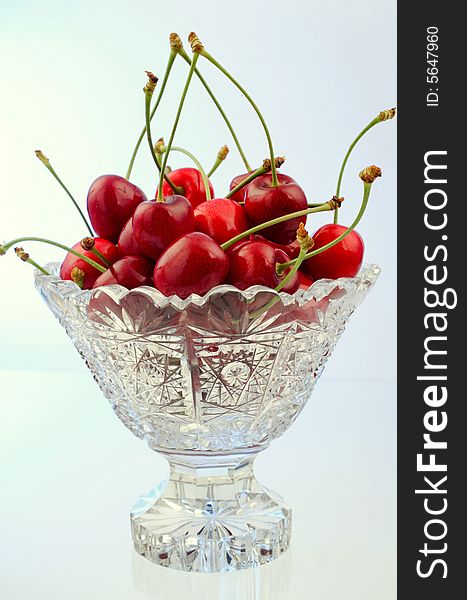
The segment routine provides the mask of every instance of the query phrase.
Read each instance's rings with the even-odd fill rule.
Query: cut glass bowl
[[[316,281],[310,288],[291,295],[257,285],[243,292],[229,285],[218,286],[202,297],[193,295],[184,301],[177,297],[166,297],[153,288],[143,287],[130,291],[117,285],[82,292],[75,283],[58,278],[59,263],[47,265],[50,276],[35,272],[36,285],[45,301],[65,329],[117,416],[137,436],[146,440],[150,447],[167,458],[170,466],[170,478],[138,500],[131,514],[132,535],[136,551],[159,565],[187,571],[233,571],[267,563],[288,549],[291,532],[291,511],[281,498],[257,482],[252,467],[256,455],[289,428],[305,405],[348,320],[377,279],[380,268],[367,264],[355,278]]]

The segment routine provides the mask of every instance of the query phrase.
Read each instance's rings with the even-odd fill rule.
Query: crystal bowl
[[[202,297],[193,295],[183,301],[176,296],[166,297],[150,286],[129,290],[117,285],[86,291],[58,277],[59,263],[47,264],[48,276],[35,272],[36,287],[75,345],[117,416],[135,435],[146,440],[150,447],[166,457],[170,466],[170,478],[139,499],[131,514],[132,535],[136,551],[159,565],[187,571],[233,571],[267,563],[288,549],[291,531],[291,511],[284,501],[257,481],[252,470],[255,457],[294,422],[311,395],[312,390],[348,320],[377,279],[379,267],[366,264],[355,278],[316,281],[310,288],[291,295],[260,286],[241,291],[230,285],[218,286]]]

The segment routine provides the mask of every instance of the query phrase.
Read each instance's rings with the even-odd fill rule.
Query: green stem
[[[257,169],[249,175],[233,188],[225,195],[227,199],[231,197],[240,190],[247,185],[253,180],[269,171],[271,169],[267,169],[263,166]]]
[[[288,273],[282,279],[278,285],[275,289],[276,291],[280,291],[292,278],[298,270],[301,264],[305,258],[307,251],[305,247],[301,247],[298,257],[295,260],[294,264]]]
[[[212,176],[223,161],[223,159],[216,158],[216,159],[213,165],[207,174],[208,178]]]
[[[101,252],[94,246],[91,250],[92,253],[98,258],[109,268],[112,266],[111,264]]]
[[[205,188],[206,200],[211,200],[211,195],[208,177],[206,174],[204,169],[200,162],[192,153],[187,150],[177,146],[172,146],[171,150],[176,151],[183,154],[187,156],[194,162],[201,174],[203,182]]]
[[[91,236],[95,235],[90,225],[82,211],[74,198],[68,189],[59,177],[51,165],[49,159],[44,156],[40,150],[36,151],[36,155],[46,167],[53,176],[68,195],[85,224]]]
[[[44,243],[55,246],[68,252],[74,255],[83,260],[95,268],[102,273],[108,270],[98,263],[82,254],[62,244],[44,238],[34,237],[21,237],[23,238],[18,238],[6,243],[7,244],[0,245],[0,255],[4,254],[13,246],[24,241],[35,241]]]
[[[267,139],[271,163],[272,185],[273,187],[277,187],[278,183],[276,172],[276,168],[274,160],[274,153],[272,141],[267,125],[263,116],[258,107],[251,97],[236,79],[216,60],[204,49],[203,49],[198,53],[208,60],[222,72],[241,92],[247,99],[255,111],[262,124]],[[197,56],[196,52],[193,56]]]
[[[339,236],[331,242],[315,250],[308,253],[304,256],[304,261],[323,252],[334,246],[344,239],[349,234],[354,230],[362,218],[367,206],[370,194],[372,184],[364,182],[364,190],[362,202],[360,209],[355,219],[349,228]],[[278,274],[288,267],[295,264],[296,259],[283,263],[277,266]]]
[[[152,97],[151,93],[145,92],[145,116],[146,126],[145,130],[146,132],[146,136],[152,157],[154,161],[159,172],[161,171],[161,166],[159,163],[154,147],[150,123],[151,118],[150,115],[150,108]]]
[[[177,53],[171,50],[163,79],[157,99],[155,105],[152,110],[150,114],[150,121],[152,120],[161,101],[167,82],[169,76]],[[125,178],[128,180],[130,177],[139,148],[146,133],[146,125],[140,134],[133,152],[127,171]]]
[[[158,159],[154,146],[151,130],[151,123],[150,106],[152,97],[152,93],[145,92],[145,111],[146,127],[145,129],[150,150],[153,159],[156,165],[159,172],[161,173],[161,166]],[[163,178],[170,186],[175,194],[183,194],[183,189],[179,187],[174,185],[170,178],[169,178],[165,172]]]
[[[174,138],[180,118],[184,103],[193,75],[197,62],[198,56],[196,53],[193,57],[187,79],[182,93],[174,123],[172,129],[161,169],[161,173],[165,175],[165,171]],[[163,185],[163,178],[161,175],[160,179],[158,193],[158,200],[163,202],[163,195],[162,191]]]
[[[29,258],[26,262],[27,262],[33,266],[45,275],[50,275],[50,273],[38,264],[32,259]]]
[[[347,162],[353,150],[361,138],[371,129],[376,125],[381,122],[382,122],[381,113],[369,123],[364,128],[353,141],[349,147],[345,156],[344,157],[339,173],[336,189],[336,196],[340,198],[341,185],[343,176]],[[338,214],[339,208],[337,207],[334,212],[334,223],[337,224],[338,222]]]
[[[216,156],[215,162],[214,163],[208,174],[209,178],[217,169],[220,165],[227,157],[229,153],[229,148],[225,145],[219,149],[219,150]]]
[[[225,112],[204,78],[201,74],[198,69],[195,69],[195,73],[208,94],[211,98],[225,122],[229,130],[247,171],[251,171],[251,167],[246,157],[239,140]],[[185,50],[182,48],[179,52],[180,56],[191,66],[191,60]]]
[[[27,259],[23,258],[21,258],[22,261],[32,265],[34,267],[45,275],[50,275],[50,273],[29,257]]]
[[[315,207],[287,214],[256,226],[249,229],[232,238],[220,246],[224,251],[240,240],[266,228],[286,221],[292,219],[314,213],[326,211],[334,210],[334,204],[331,202],[326,202]]]

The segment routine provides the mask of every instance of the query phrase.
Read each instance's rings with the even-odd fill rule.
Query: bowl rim
[[[344,289],[349,291],[360,288],[367,289],[373,286],[381,272],[381,268],[373,263],[363,264],[356,277],[344,277],[336,279],[317,279],[308,289],[298,289],[293,295],[282,291],[278,292],[272,288],[260,285],[255,285],[243,290],[229,284],[222,284],[214,287],[204,295],[192,294],[183,300],[177,295],[166,296],[154,287],[146,286],[141,286],[131,290],[118,284],[103,286],[89,290],[81,290],[76,283],[70,280],[62,280],[59,276],[60,262],[51,262],[44,267],[51,275],[46,275],[36,269],[34,273],[36,287],[41,291],[45,291],[51,287],[65,299],[80,302],[85,302],[98,297],[102,294],[106,294],[119,302],[126,296],[142,294],[153,299],[156,305],[160,307],[172,305],[180,310],[192,305],[201,306],[210,300],[229,293],[236,293],[247,301],[251,301],[260,293],[267,293],[272,297],[276,296],[281,300],[283,305],[294,303],[302,304],[312,299],[319,301],[336,288]]]

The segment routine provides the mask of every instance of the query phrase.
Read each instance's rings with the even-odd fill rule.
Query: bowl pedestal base
[[[276,558],[288,548],[291,534],[291,511],[279,496],[263,487],[256,479],[253,472],[253,463],[257,453],[257,448],[253,452],[224,455],[206,454],[164,454],[170,465],[170,475],[168,479],[139,499],[131,514],[132,536],[136,552],[159,565],[184,571],[207,572],[235,571],[267,563]]]

